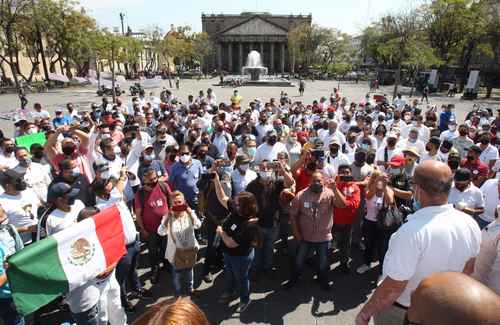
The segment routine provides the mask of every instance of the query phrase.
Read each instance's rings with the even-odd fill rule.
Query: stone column
[[[239,73],[242,73],[242,70],[241,72],[244,63],[243,58],[243,44],[241,41],[239,44]]]
[[[270,67],[269,67],[271,72],[274,73],[274,42],[271,42],[270,45]]]
[[[281,73],[284,74],[285,68],[285,44],[283,41],[281,44],[281,56],[280,61],[281,69]]]
[[[220,41],[217,45],[217,54],[216,52],[217,60],[217,66],[218,72],[222,71],[222,44]]]
[[[260,51],[262,62],[264,62],[264,43],[262,42],[260,42]]]
[[[228,72],[232,73],[233,71],[233,63],[232,50],[233,44],[232,42],[228,42]]]

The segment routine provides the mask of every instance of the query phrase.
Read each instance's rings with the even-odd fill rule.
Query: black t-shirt
[[[96,202],[96,197],[92,190],[88,181],[86,177],[82,175],[79,175],[76,180],[72,183],[70,183],[64,179],[60,174],[52,182],[49,186],[50,187],[55,184],[61,182],[67,183],[69,185],[73,188],[79,189],[78,195],[76,199],[81,201],[87,206],[94,206]]]
[[[249,227],[248,221],[244,220],[239,216],[232,213],[222,226],[224,232],[240,245],[234,248],[229,248],[221,241],[224,251],[228,254],[232,256],[247,256],[250,252],[252,248],[251,243],[253,240]]]
[[[412,190],[412,186],[410,178],[405,174],[407,173],[402,173],[402,174],[391,177],[391,182],[390,180],[391,186],[392,186],[397,189],[405,191],[410,191]],[[395,197],[395,202],[398,207],[402,206],[403,205],[409,207],[413,206],[411,205],[412,201],[410,200],[404,200],[397,197]]]
[[[254,195],[256,199],[258,208],[258,222],[260,227],[267,228],[272,228],[275,221],[275,217],[279,211],[280,207],[279,202],[279,197],[284,188],[284,181],[280,179],[279,180],[271,181],[269,185],[264,185],[263,180],[259,177],[248,184],[246,190]]]

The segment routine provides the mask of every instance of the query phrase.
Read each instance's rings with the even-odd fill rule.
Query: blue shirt
[[[169,182],[173,189],[179,191],[183,193],[188,203],[191,208],[195,208],[197,203],[197,196],[199,191],[197,184],[203,172],[203,168],[201,162],[196,159],[192,159],[191,164],[187,166],[180,162],[177,162],[172,166],[169,178]]]
[[[456,121],[456,117],[454,112],[449,111],[445,111],[440,114],[440,118],[439,127],[440,131],[442,132],[448,129],[448,125],[449,121]]]
[[[61,117],[55,117],[53,120],[53,124],[56,128],[62,125],[70,125],[72,122],[72,118],[69,116],[65,116]]]
[[[0,241],[0,275],[3,275],[5,272],[4,266],[4,262],[6,259],[6,254],[4,245]],[[0,299],[4,299],[11,298],[11,291],[8,282],[7,282],[1,287],[0,288]]]

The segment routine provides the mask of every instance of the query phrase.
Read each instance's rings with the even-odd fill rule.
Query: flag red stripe
[[[95,223],[96,234],[103,249],[106,261],[106,267],[108,267],[119,260],[126,252],[123,227],[119,211],[115,204],[112,206],[102,211],[98,214],[92,217]]]

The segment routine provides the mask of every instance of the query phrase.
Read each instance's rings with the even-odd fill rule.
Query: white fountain
[[[247,59],[246,66],[242,67],[242,74],[245,75],[250,75],[250,79],[253,81],[257,81],[260,79],[260,75],[267,75],[268,71],[267,67],[262,66],[261,58],[261,54],[258,52],[254,50],[253,50],[248,54]]]

